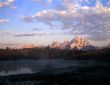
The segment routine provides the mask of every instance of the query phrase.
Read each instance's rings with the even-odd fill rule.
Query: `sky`
[[[53,41],[57,41],[62,42],[66,40],[70,40],[74,38],[74,36],[85,37],[92,45],[99,46],[110,44],[110,0],[0,0],[0,48],[4,48],[8,46],[11,47],[18,47],[22,46],[26,44],[43,45],[48,45],[52,43]]]

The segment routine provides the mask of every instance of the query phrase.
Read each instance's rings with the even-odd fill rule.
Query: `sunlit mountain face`
[[[70,41],[64,41],[63,43],[55,42],[54,42],[50,45],[49,46],[50,48],[54,48],[65,49],[69,49],[80,50],[88,45],[89,45],[89,43],[86,39],[77,37],[76,35],[74,38],[75,39],[73,39]]]
[[[17,47],[17,48],[27,44],[42,45],[48,45],[54,41],[57,41],[62,42],[66,40],[71,40],[76,35],[82,37],[82,36],[89,40],[92,45],[99,46],[110,44],[110,0],[0,0],[0,48],[11,47]]]

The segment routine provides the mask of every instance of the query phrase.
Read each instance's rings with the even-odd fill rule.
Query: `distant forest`
[[[65,49],[55,48],[51,48],[47,46],[48,47],[36,47],[32,48],[16,49],[12,49],[7,47],[6,49],[0,49],[0,60],[12,60],[27,59],[103,59],[101,60],[105,59],[109,59],[110,55],[110,48],[96,49],[98,50],[90,51],[86,51],[71,49]]]

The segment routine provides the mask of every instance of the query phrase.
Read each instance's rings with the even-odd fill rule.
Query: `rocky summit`
[[[89,43],[87,39],[81,37],[81,38],[77,36],[76,36],[70,41],[65,41],[62,43],[58,42],[54,42],[48,47],[54,48],[67,49],[71,49],[82,50],[80,49],[85,50],[89,50],[90,48],[90,50],[95,49],[95,47],[91,45],[89,45]],[[87,48],[88,49],[86,49],[86,48]]]

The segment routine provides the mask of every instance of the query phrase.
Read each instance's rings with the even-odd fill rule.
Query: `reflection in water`
[[[18,74],[28,74],[26,73],[30,74],[33,73],[31,69],[27,68],[22,68],[20,69],[7,71],[6,73],[6,71],[2,71],[0,72],[0,76],[15,75]]]
[[[29,74],[39,72],[44,72],[42,73],[46,72],[46,73],[50,72],[48,73],[53,72],[56,74],[59,73],[68,72],[73,71],[71,72],[76,71],[77,71],[78,68],[86,67],[97,66],[103,66],[103,65],[105,66],[110,65],[110,64],[106,63],[103,62],[103,63],[96,61],[91,61],[87,60],[89,61],[86,61],[82,60],[84,61],[78,60],[56,60],[58,59],[54,60],[55,59],[51,60],[25,60],[9,61],[1,61],[0,64],[0,76],[12,75],[21,74]]]

